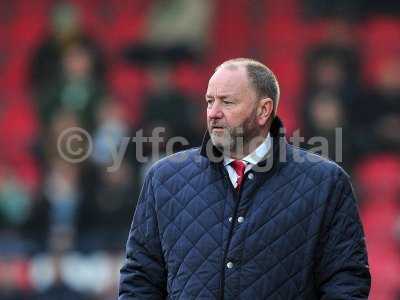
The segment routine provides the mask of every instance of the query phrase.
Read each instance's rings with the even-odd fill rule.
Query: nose
[[[219,119],[223,117],[223,113],[220,106],[216,100],[212,105],[212,106],[208,108],[207,113],[209,119]]]

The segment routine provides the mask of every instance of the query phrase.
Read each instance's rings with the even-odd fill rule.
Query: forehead
[[[245,92],[249,92],[249,83],[246,69],[242,66],[228,66],[219,68],[212,76],[209,81],[207,92],[207,95],[217,96],[232,94],[240,94]]]

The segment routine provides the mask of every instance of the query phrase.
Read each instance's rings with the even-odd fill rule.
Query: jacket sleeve
[[[332,193],[329,198],[325,215],[323,228],[319,243],[316,264],[315,277],[320,299],[324,300],[353,299],[368,299],[371,282],[364,233],[359,215],[355,196],[347,174],[340,174]]]
[[[154,300],[166,298],[166,271],[162,253],[157,222],[156,212],[154,208],[154,197],[151,185],[151,177],[149,174],[146,178],[141,191],[131,227],[126,247],[126,259],[123,266],[120,271],[119,296],[119,300],[129,300],[138,299],[142,300],[149,299]]]

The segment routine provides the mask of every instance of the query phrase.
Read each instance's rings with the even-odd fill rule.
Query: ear
[[[259,100],[259,101],[257,109],[257,121],[258,125],[262,126],[266,126],[265,125],[271,117],[273,110],[273,100],[270,98],[266,98]]]

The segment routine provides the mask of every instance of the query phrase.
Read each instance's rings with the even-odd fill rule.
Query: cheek
[[[246,115],[242,112],[232,112],[230,113],[225,115],[226,120],[229,125],[229,127],[234,127],[241,126],[246,118]]]

